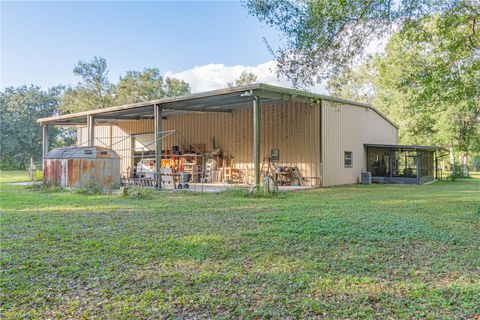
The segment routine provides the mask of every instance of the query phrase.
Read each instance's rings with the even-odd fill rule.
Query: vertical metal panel
[[[120,157],[120,172],[123,177],[129,177],[133,169],[133,149],[132,139],[129,133],[127,133],[120,127],[116,125],[96,125],[94,134],[95,136],[94,145],[101,147],[112,148]],[[153,121],[149,120],[147,121],[141,120],[143,121],[128,121],[127,127],[131,126],[140,133],[149,132],[153,132]],[[77,128],[77,144],[85,147],[88,143],[88,128],[84,126]]]
[[[260,174],[261,176],[260,159],[261,155],[260,154],[261,132],[260,133],[261,127],[260,123],[261,121],[261,111],[260,102],[258,97],[254,97],[253,102],[253,142],[254,164],[255,178],[254,182],[257,187],[260,185]],[[266,138],[264,142],[269,143]],[[265,134],[264,137],[265,138]]]
[[[331,186],[335,185],[356,183],[359,181],[362,170],[366,170],[365,154],[363,144],[368,143],[377,144],[381,143],[388,144],[397,144],[397,129],[372,110],[355,106],[345,105],[324,101],[323,104],[322,124],[324,136],[322,140],[323,146],[323,186]],[[344,151],[349,151],[353,152],[353,164],[351,168],[344,168]]]
[[[280,150],[280,165],[292,165],[298,167],[310,186],[320,186],[321,179],[320,174],[320,105],[290,102],[284,102],[271,105],[262,104],[261,111],[261,128],[260,161],[270,156],[271,149],[276,148]],[[253,114],[251,105],[247,104],[244,108],[236,109],[230,113],[200,113],[172,116],[167,117],[163,122],[163,130],[177,130],[163,141],[163,149],[171,149],[175,144],[184,150],[189,149],[191,144],[204,143],[207,150],[213,150],[212,138],[215,138],[217,148],[221,148],[226,154],[234,156],[235,168],[253,170]],[[95,131],[96,139],[95,144],[104,147],[110,143],[109,136],[113,134],[112,147],[121,158],[121,167],[122,177],[131,174],[133,168],[132,145],[131,135],[149,133],[154,133],[154,120],[135,120],[118,122],[112,129],[112,134],[109,126],[97,125]],[[83,128],[79,128],[79,136],[83,140]]]
[[[46,182],[58,184],[63,187],[78,188],[89,184],[93,182],[103,187],[120,186],[120,160],[117,155],[110,151],[106,154],[100,154],[104,149],[98,149],[90,155],[82,153],[84,149],[80,149],[78,155],[74,152],[68,152],[64,158],[52,158],[51,152],[44,162],[44,178]]]

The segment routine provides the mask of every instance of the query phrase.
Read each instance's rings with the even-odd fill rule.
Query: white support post
[[[49,147],[48,144],[48,129],[49,129],[48,125],[43,125],[42,130],[42,169],[44,166],[44,159],[48,152]]]
[[[88,140],[88,146],[93,147],[95,144],[95,120],[93,116],[91,115],[87,115],[87,122]]]

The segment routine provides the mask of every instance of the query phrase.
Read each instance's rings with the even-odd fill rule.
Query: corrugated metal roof
[[[398,127],[382,113],[378,110],[368,104],[338,98],[299,90],[286,88],[259,83],[249,85],[236,87],[166,98],[144,102],[99,109],[89,111],[38,119],[37,121],[42,124],[65,125],[75,125],[86,124],[86,118],[90,115],[94,116],[97,122],[109,122],[123,120],[133,120],[153,118],[154,110],[154,105],[162,105],[162,116],[168,116],[180,114],[202,112],[230,112],[234,109],[249,106],[252,102],[252,96],[257,96],[261,98],[261,102],[268,104],[272,104],[278,102],[291,101],[311,103],[317,103],[323,100],[342,104],[346,104],[371,109],[377,113],[396,128]]]
[[[57,148],[50,151],[43,159],[70,159],[87,158],[91,159],[100,158],[121,159],[120,158],[115,151],[106,148],[98,147],[74,146],[69,147]]]
[[[431,146],[411,145],[399,145],[379,144],[364,144],[365,147],[380,148],[400,149],[420,150],[426,150],[433,151],[441,149],[441,148],[435,146]]]

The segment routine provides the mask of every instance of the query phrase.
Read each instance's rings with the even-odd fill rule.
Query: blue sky
[[[26,84],[36,84],[45,88],[59,84],[76,84],[78,80],[71,72],[78,59],[88,60],[95,56],[106,57],[109,67],[111,80],[115,81],[127,70],[140,70],[147,67],[157,67],[168,75],[179,76],[193,83],[193,91],[212,89],[232,80],[244,69],[259,73],[259,81],[274,82],[275,75],[263,75],[275,68],[262,37],[266,37],[273,45],[278,44],[279,35],[250,16],[239,1],[219,2],[1,2],[1,88]]]

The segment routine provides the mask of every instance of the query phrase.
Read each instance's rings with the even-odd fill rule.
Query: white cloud
[[[277,69],[275,61],[271,60],[255,66],[249,66],[241,65],[227,66],[223,64],[209,64],[198,66],[178,72],[168,72],[164,75],[181,79],[189,83],[193,93],[225,88],[230,83],[234,82],[240,76],[242,72],[251,72],[257,75],[257,82],[292,88],[292,84],[284,77],[277,78]],[[391,34],[384,34],[381,38],[372,40],[365,48],[365,55],[359,58],[357,65],[364,61],[367,55],[372,55],[384,51],[385,46]],[[304,89],[315,93],[327,94],[326,84],[323,83],[309,88]]]
[[[171,77],[179,78],[189,83],[192,89],[192,93],[218,89],[227,87],[228,83],[234,82],[244,71],[254,73],[257,77],[257,82],[286,87],[292,87],[291,83],[283,77],[277,78],[275,61],[272,60],[255,66],[234,65],[236,66],[227,66],[223,64],[209,64],[200,66],[196,66],[190,69],[174,73],[175,72],[168,72],[164,75]],[[317,86],[309,89],[311,91],[321,93],[325,93],[325,90],[323,86]]]

